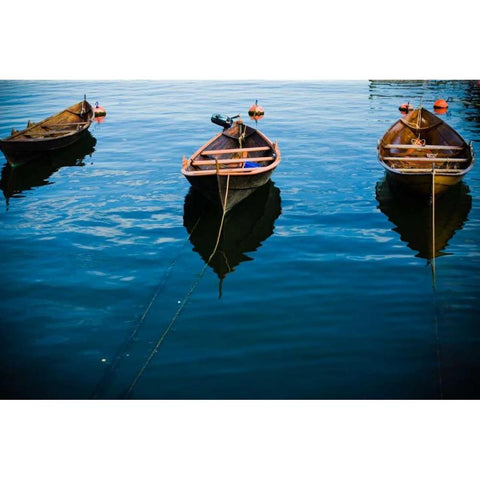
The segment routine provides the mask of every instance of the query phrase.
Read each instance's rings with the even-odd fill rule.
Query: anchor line
[[[438,377],[439,395],[440,399],[443,399],[443,385],[442,370],[441,357],[439,333],[439,319],[440,311],[438,303],[436,284],[436,267],[435,260],[436,256],[435,243],[435,214],[436,216],[435,207],[435,166],[433,163],[432,168],[432,188],[431,205],[432,215],[431,219],[432,225],[432,261],[431,265],[432,269],[432,280],[434,304],[435,339],[436,343],[436,357],[438,368]]]
[[[200,282],[206,269],[208,266],[207,262],[204,266],[197,279],[193,284],[182,301],[179,307],[173,316],[168,325],[164,331],[155,345],[147,359],[142,366],[126,391],[124,398],[130,398],[132,392],[138,382],[142,376],[160,347],[168,333],[171,329],[187,303],[190,297]]]
[[[147,316],[155,302],[158,296],[165,286],[180,256],[183,249],[191,237],[202,217],[202,214],[200,216],[194,225],[189,235],[180,248],[177,254],[170,263],[163,275],[162,279],[158,284],[148,304],[142,314],[139,318],[130,334],[118,351],[114,359],[111,363],[98,383],[92,395],[93,399],[99,398],[117,367],[120,362],[131,345],[140,329],[143,325]]]
[[[219,245],[225,217],[227,209],[226,208],[228,198],[230,175],[227,175],[226,185],[224,199],[222,205],[222,215],[215,245],[213,250],[198,276],[183,299],[180,305],[156,343],[150,354],[127,389],[123,398],[130,398],[135,387],[154,357],[167,335],[182,312],[188,301],[200,282],[206,270],[217,251]],[[219,175],[217,175],[217,181],[220,195],[220,187]],[[221,194],[220,199],[222,198]]]

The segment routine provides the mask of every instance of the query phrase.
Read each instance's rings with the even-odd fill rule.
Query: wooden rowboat
[[[224,126],[224,130],[215,136],[202,146],[188,159],[184,156],[183,160],[182,173],[194,188],[201,192],[208,199],[222,208],[225,213],[267,182],[280,162],[281,157],[278,145],[272,142],[258,130],[243,124],[241,118],[233,123],[233,118],[225,117],[223,121],[219,115],[213,115],[212,122]]]
[[[465,174],[473,168],[474,162],[474,155],[472,147],[452,128],[442,120],[432,113],[421,107],[408,114],[393,124],[378,143],[378,149],[379,161],[385,169],[388,181],[392,181],[414,193],[423,196],[439,195],[443,193],[450,187],[461,181]]]
[[[24,130],[18,131],[13,130],[9,137],[0,140],[0,149],[6,154],[21,154],[50,151],[59,149],[70,145],[79,139],[88,129],[94,117],[94,113],[90,104],[84,98],[84,100],[38,123],[28,122],[27,126]]]

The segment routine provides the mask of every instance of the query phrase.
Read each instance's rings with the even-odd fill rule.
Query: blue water
[[[303,82],[97,81],[1,81],[0,86],[0,139],[9,135],[11,127],[22,128],[28,120],[38,121],[82,99],[85,93],[92,104],[97,100],[108,110],[105,122],[93,125],[86,143],[64,157],[10,169],[4,157],[1,184],[6,198],[0,211],[0,247],[2,254],[0,301],[0,393],[2,398],[82,399],[95,398],[175,399],[391,399],[480,398],[480,169],[476,166],[438,212],[446,226],[435,261],[428,260],[428,215],[418,205],[399,206],[390,196],[376,153],[376,142],[399,116],[398,105],[407,101],[431,109],[435,99],[453,97],[444,119],[480,151],[480,89],[475,82],[384,82],[362,81]],[[247,110],[257,98],[267,114],[256,126],[280,146],[282,161],[267,187],[227,217],[222,248],[209,267],[204,264],[216,240],[218,220],[180,174],[181,161],[219,131],[210,121],[211,113],[240,114],[249,125]],[[210,223],[201,219],[206,210]]]

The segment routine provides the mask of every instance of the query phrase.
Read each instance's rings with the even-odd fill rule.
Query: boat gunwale
[[[422,172],[417,172],[412,169],[412,171],[408,171],[411,169],[399,170],[389,166],[382,161],[380,162],[386,170],[397,175],[402,176],[413,176],[417,177],[426,176],[431,176],[434,171],[436,177],[442,176],[449,177],[461,177],[470,171],[473,166],[473,161],[466,169],[455,172],[444,172],[440,169],[435,168],[428,171]]]
[[[411,169],[407,168],[400,170],[390,165],[384,160],[387,156],[386,151],[396,148],[392,142],[399,137],[402,131],[407,128],[410,130],[425,131],[430,129],[430,127],[416,129],[410,124],[404,121],[404,118],[400,118],[390,126],[378,142],[377,148],[379,161],[386,171],[399,177],[431,177],[433,171],[436,177],[440,177],[461,178],[469,172],[474,166],[475,158],[471,140],[469,143],[456,130],[443,120],[437,117],[435,124],[431,126],[436,128],[444,126],[460,139],[462,145],[437,144],[429,145],[433,150],[436,147],[446,147],[443,149],[448,150],[448,147],[452,147],[456,150],[460,147],[465,150],[468,163],[465,168],[461,168],[456,172],[443,172],[441,168],[433,168],[429,171],[422,172],[408,171]],[[402,124],[402,129],[397,132],[396,136],[387,142],[385,138],[398,124]],[[442,157],[431,158],[433,164],[443,161]],[[421,106],[413,112],[419,110],[426,111],[429,115],[436,116]],[[402,161],[403,159],[400,154],[395,160]],[[454,163],[455,161],[455,156],[447,160]],[[400,144],[399,149],[404,149],[406,144]],[[418,161],[425,161],[423,157],[419,157]]]
[[[223,135],[224,131],[220,132],[209,140],[191,155],[186,162],[186,166],[182,166],[181,172],[185,177],[204,176],[225,176],[229,175],[238,177],[245,176],[253,176],[273,170],[277,167],[281,159],[281,154],[277,143],[272,141],[260,131],[249,126],[253,131],[251,134],[255,133],[263,139],[276,156],[273,162],[265,166],[259,166],[261,167],[235,169],[223,168],[217,171],[216,168],[199,170],[187,170],[192,164],[193,159],[202,154],[212,143]],[[255,157],[252,157],[245,160],[255,161]],[[237,159],[232,159],[232,164],[235,160]]]
[[[0,144],[14,146],[15,144],[28,143],[43,143],[65,138],[78,134],[89,128],[94,118],[94,112],[90,102],[83,100],[62,110],[44,119],[37,123],[35,123],[22,130],[18,131],[11,135],[0,140]],[[16,138],[19,137],[23,137],[28,134],[28,132],[44,126],[45,123],[61,115],[66,112],[71,113],[80,117],[79,122],[63,122],[66,124],[81,125],[77,130],[67,130],[63,135],[60,131],[58,136],[27,138]],[[69,110],[83,103],[86,103],[90,110],[90,114],[87,121],[81,119],[81,114]],[[88,114],[88,107],[86,111]],[[62,125],[61,123],[56,125]],[[50,132],[44,132],[47,134]]]

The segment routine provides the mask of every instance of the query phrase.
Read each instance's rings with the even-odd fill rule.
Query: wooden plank
[[[42,138],[52,136],[52,135],[63,134],[65,135],[73,133],[77,133],[77,130],[57,130],[55,131],[51,130],[49,131],[39,132],[25,133],[24,135],[25,137],[34,138]]]
[[[447,150],[461,150],[466,147],[453,146],[439,145],[417,145],[409,144],[411,145],[405,144],[388,144],[383,146],[384,148],[391,149],[395,148],[398,149],[424,149]]]
[[[258,170],[263,167],[256,167],[250,168],[252,167],[244,168],[239,167],[237,168],[232,168],[220,169],[220,174],[234,173],[237,172],[249,172],[253,171]]]
[[[267,146],[263,146],[265,147],[261,147],[239,148],[230,149],[216,150],[207,150],[200,153],[203,155],[214,155],[219,154],[236,153],[251,152],[262,151],[266,151],[271,149],[271,147]]]
[[[85,125],[91,122],[65,122],[67,123],[49,124],[41,125],[42,128],[46,128],[62,126],[75,125]],[[41,126],[39,125],[33,125],[36,126]]]
[[[461,163],[470,161],[466,158],[459,158],[449,157],[451,158],[443,157],[438,158],[416,157],[402,157],[383,157],[383,160],[390,161],[396,161],[429,162],[435,163],[442,162],[457,162]]]
[[[399,172],[424,173],[432,173],[432,169],[410,168],[399,168],[391,167],[394,168]],[[443,173],[460,173],[466,171],[462,169],[435,169],[435,173],[436,175],[440,175]]]
[[[255,161],[253,162],[262,161],[270,161],[274,159],[274,157],[262,157],[240,158],[238,159],[234,158],[214,160],[200,160],[192,161],[192,165],[194,166],[213,165],[220,164],[239,163],[243,163],[249,161]]]

